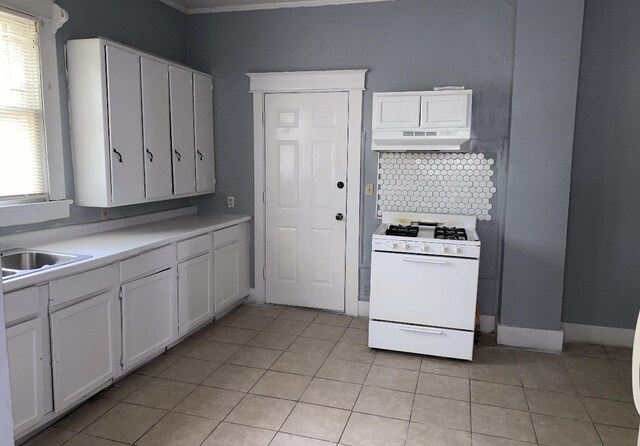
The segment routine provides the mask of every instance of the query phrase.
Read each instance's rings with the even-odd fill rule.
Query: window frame
[[[58,7],[50,0],[22,0],[18,2],[10,0],[0,0],[0,9],[6,12],[39,21],[39,43],[41,78],[41,89],[43,113],[43,133],[45,142],[46,172],[46,197],[39,200],[35,197],[8,197],[0,200],[0,227],[34,223],[68,217],[71,200],[66,199],[66,189],[64,163],[61,110],[56,39],[57,26],[52,18]]]

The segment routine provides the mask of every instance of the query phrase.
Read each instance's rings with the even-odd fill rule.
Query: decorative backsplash
[[[494,160],[481,153],[381,152],[378,159],[377,212],[378,218],[385,211],[432,213],[464,215],[474,216],[481,220],[490,221],[492,217],[491,212],[493,208],[491,201],[496,191],[493,180],[494,174]]]

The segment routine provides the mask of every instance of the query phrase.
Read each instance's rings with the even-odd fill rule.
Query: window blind
[[[42,107],[38,25],[36,20],[5,12],[0,9],[0,200],[10,197],[19,197],[46,194],[46,168],[43,129],[43,111]]]

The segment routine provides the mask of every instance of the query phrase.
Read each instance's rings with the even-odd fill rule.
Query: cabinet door
[[[23,432],[40,421],[44,415],[43,370],[42,318],[38,318],[7,329],[7,342],[12,399],[12,409],[14,421],[14,434]]]
[[[144,186],[142,134],[141,89],[140,77],[139,57],[134,54],[114,47],[106,46],[109,133],[110,139],[111,182],[112,202],[116,204],[124,204],[142,201],[145,197]]]
[[[115,294],[110,291],[51,314],[50,319],[52,342],[54,405],[55,411],[59,413],[86,397],[114,376],[117,362],[115,336],[116,325],[115,308]]]
[[[188,261],[183,262],[178,265],[178,294],[179,316],[179,333],[183,334],[205,321],[213,315],[213,303],[211,285],[212,259],[210,254],[200,256]]]
[[[175,337],[177,324],[175,290],[175,270],[168,269],[132,282],[122,286],[122,345],[123,365],[124,371],[141,362],[168,345]]]
[[[373,130],[382,129],[412,129],[417,128],[419,124],[420,108],[420,95],[390,96],[374,95],[373,102]]]
[[[469,128],[471,107],[471,95],[466,93],[436,94],[422,96],[421,105],[421,118],[420,127],[429,129],[452,128]]]
[[[215,191],[214,147],[213,118],[212,87],[212,78],[194,72],[193,83],[195,137],[196,157],[196,188],[197,192],[210,191]]]
[[[195,154],[193,92],[192,85],[193,81],[191,72],[174,66],[169,66],[170,80],[171,133],[172,137],[174,194],[179,195],[195,192]]]
[[[240,249],[240,245],[237,241],[221,247],[214,250],[214,287],[215,311],[220,312],[240,298],[240,260],[241,256]]]
[[[171,197],[172,193],[171,148],[169,100],[168,65],[145,57],[141,57],[142,107],[143,119],[144,152],[145,166],[145,189],[147,198]]]

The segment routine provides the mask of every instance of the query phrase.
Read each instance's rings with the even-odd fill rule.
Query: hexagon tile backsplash
[[[400,153],[380,152],[378,162],[377,214],[380,218],[383,211],[434,213],[476,216],[480,220],[490,221],[492,217],[491,213],[493,206],[491,202],[496,190],[492,179],[495,173],[493,169],[494,160],[486,157],[483,153],[434,153],[430,152]]]

